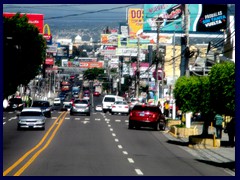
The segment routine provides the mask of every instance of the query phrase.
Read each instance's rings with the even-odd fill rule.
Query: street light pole
[[[137,42],[138,48],[137,61],[137,65],[136,69],[137,67],[136,72],[136,98],[140,97],[139,96],[139,91],[140,77],[140,40],[138,36],[138,44]]]

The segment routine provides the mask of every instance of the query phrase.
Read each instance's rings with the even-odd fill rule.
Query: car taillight
[[[116,108],[116,106],[112,106],[112,108]]]
[[[130,108],[127,106],[123,107],[126,108]]]
[[[76,107],[74,103],[71,104],[73,105],[71,106]]]
[[[134,115],[132,114],[134,113],[130,112],[130,116]]]

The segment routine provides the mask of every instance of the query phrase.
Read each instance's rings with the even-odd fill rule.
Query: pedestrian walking
[[[169,117],[169,107],[170,109],[169,101],[165,101],[164,106],[164,115],[167,117]]]
[[[235,145],[235,117],[233,117],[229,123],[227,123],[226,127],[226,131],[224,131],[228,133],[229,141],[229,145],[232,147],[236,146]]]
[[[214,118],[214,123],[216,130],[216,138],[221,139],[222,137],[222,131],[223,127],[222,129],[223,117],[219,114],[217,113]]]

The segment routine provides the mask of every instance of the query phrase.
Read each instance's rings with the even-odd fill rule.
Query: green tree
[[[211,106],[213,107],[214,111],[223,114],[231,116],[234,116],[235,110],[235,64],[231,62],[223,62],[225,63],[216,64],[213,66],[209,74],[210,84],[210,89],[211,97],[210,95],[211,101]]]
[[[22,84],[27,85],[31,79],[32,79],[39,73],[41,69],[41,65],[44,61],[46,56],[46,42],[42,35],[40,35],[37,27],[33,25],[28,23],[28,19],[25,14],[22,18],[18,12],[14,17],[10,18],[3,18],[3,35],[4,41],[3,46],[4,54],[3,67],[4,65],[3,72],[3,76],[4,84],[3,82],[4,90],[4,95],[5,97],[11,94],[15,93],[18,85]]]
[[[89,69],[85,71],[84,72],[84,77],[89,80],[93,80],[98,79],[99,75],[104,74],[104,69],[102,68],[93,68]]]

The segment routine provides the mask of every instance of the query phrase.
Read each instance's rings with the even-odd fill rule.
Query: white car
[[[102,111],[102,105],[96,105],[95,110],[98,111]]]
[[[54,100],[53,104],[57,106],[61,105],[61,99],[59,98],[54,98]]]
[[[111,107],[111,113],[112,115],[116,113],[119,113],[128,115],[129,113],[129,106],[127,102],[125,101],[117,101],[113,103]]]

